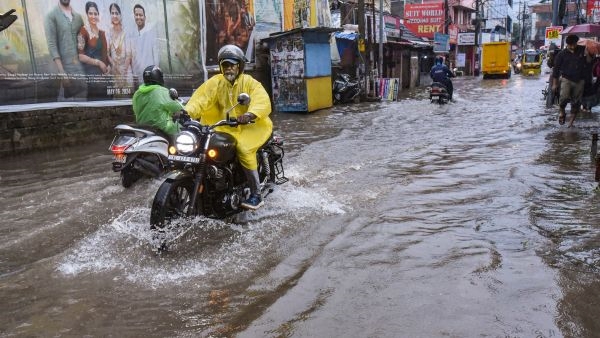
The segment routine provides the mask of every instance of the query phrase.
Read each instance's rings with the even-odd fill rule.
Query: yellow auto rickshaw
[[[534,50],[526,50],[521,60],[522,64],[522,74],[527,76],[540,75],[541,71],[543,59],[541,53]]]

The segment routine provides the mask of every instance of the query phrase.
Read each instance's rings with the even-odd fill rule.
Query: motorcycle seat
[[[170,142],[171,140],[171,136],[160,129],[150,125],[144,124],[129,124],[131,127],[140,129],[147,130],[155,134],[164,138]]]

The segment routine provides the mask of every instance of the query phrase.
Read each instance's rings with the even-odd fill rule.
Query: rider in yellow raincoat
[[[226,111],[236,104],[238,95],[242,93],[248,93],[252,100],[248,106],[239,105],[229,114],[234,117],[242,124],[236,128],[225,126],[217,127],[218,131],[230,134],[237,140],[237,151],[240,162],[243,167],[251,189],[251,196],[240,205],[245,208],[255,210],[264,205],[260,192],[260,184],[257,170],[258,166],[256,152],[269,138],[272,132],[272,122],[269,116],[271,112],[271,104],[270,99],[262,84],[251,76],[243,73],[246,59],[242,50],[234,45],[226,45],[219,50],[218,59],[221,73],[214,76],[200,86],[192,95],[185,108],[191,117],[198,120],[204,125],[213,124],[225,118]]]

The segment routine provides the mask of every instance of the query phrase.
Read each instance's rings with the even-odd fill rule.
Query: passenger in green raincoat
[[[169,91],[164,85],[163,73],[159,67],[153,65],[147,67],[143,73],[143,78],[144,82],[134,94],[132,101],[134,113],[136,118],[136,123],[141,124],[149,125],[157,128],[169,135],[173,135],[180,131],[181,126],[173,120],[173,116],[178,114],[183,108],[181,103],[170,96]]]
[[[268,140],[272,133],[272,122],[269,116],[271,112],[271,101],[262,84],[251,76],[243,72],[246,59],[242,50],[234,45],[226,45],[219,50],[218,59],[221,73],[214,76],[204,83],[195,91],[186,105],[185,109],[193,119],[200,120],[201,124],[206,125],[213,124],[225,118],[226,111],[235,105],[239,94],[246,93],[250,95],[251,101],[249,105],[245,106],[240,105],[233,109],[230,116],[235,117],[241,125],[236,128],[225,126],[217,127],[218,131],[230,134],[237,140],[237,151],[238,157],[250,184],[251,194],[249,198],[242,202],[241,206],[247,209],[256,210],[264,204],[260,192],[260,185],[258,173],[257,150]]]

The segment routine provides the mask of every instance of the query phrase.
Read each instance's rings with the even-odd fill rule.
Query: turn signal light
[[[177,150],[175,146],[169,146],[169,149],[168,150],[169,154],[174,155],[177,153]]]
[[[208,151],[208,155],[209,157],[214,159],[217,155],[217,151],[215,149],[211,149]]]

